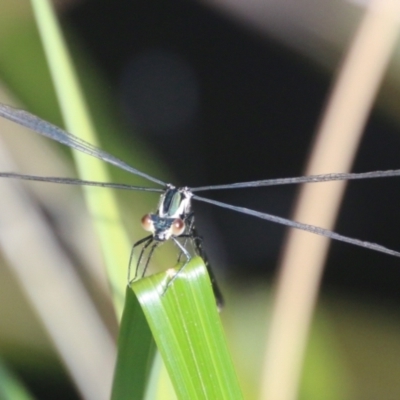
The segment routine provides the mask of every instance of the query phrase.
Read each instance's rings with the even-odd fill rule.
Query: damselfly
[[[136,247],[142,246],[139,256],[134,279],[138,278],[138,270],[143,258],[145,258],[143,270],[141,276],[145,273],[152,255],[159,244],[169,240],[175,243],[180,252],[179,258],[185,257],[182,269],[191,258],[193,254],[186,248],[189,242],[192,246],[195,253],[203,258],[210,274],[217,303],[222,305],[222,297],[213,275],[202,245],[202,241],[195,228],[195,219],[191,207],[191,199],[212,204],[221,207],[287,226],[299,229],[394,256],[400,257],[400,253],[377,244],[347,237],[326,229],[249,209],[198,196],[197,192],[206,191],[304,183],[308,183],[400,176],[400,170],[377,171],[362,173],[336,173],[288,178],[272,179],[221,185],[205,186],[194,188],[184,187],[178,188],[149,175],[130,166],[121,160],[81,139],[46,121],[25,111],[13,108],[0,103],[0,116],[17,123],[53,140],[102,160],[129,172],[162,186],[162,188],[153,188],[112,183],[87,181],[76,179],[27,175],[9,172],[0,172],[0,177],[76,185],[86,185],[129,190],[155,192],[161,193],[157,211],[146,215],[142,219],[142,226],[152,234],[136,242],[132,249],[130,260]],[[128,281],[131,281],[130,272],[128,272]],[[148,249],[148,256],[143,256]]]

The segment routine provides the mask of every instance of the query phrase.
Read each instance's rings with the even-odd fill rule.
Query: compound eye
[[[183,220],[179,218],[178,218],[174,220],[171,227],[172,233],[174,236],[178,236],[182,234],[184,232],[185,228],[185,224]]]
[[[141,220],[141,224],[144,230],[151,232],[155,231],[154,230],[154,224],[151,218],[151,215],[149,214],[147,214],[143,216]]]

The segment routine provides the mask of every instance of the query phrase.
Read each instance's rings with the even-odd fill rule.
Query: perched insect
[[[348,180],[400,176],[400,170],[377,171],[362,173],[337,173],[289,178],[263,180],[222,185],[205,186],[195,188],[183,187],[177,188],[132,167],[117,158],[50,123],[43,120],[25,111],[13,108],[0,103],[0,116],[26,127],[44,136],[59,142],[72,148],[100,159],[127,171],[163,186],[163,188],[153,188],[111,183],[87,181],[76,179],[27,175],[8,172],[0,172],[0,177],[67,184],[96,186],[130,190],[157,192],[161,194],[156,212],[145,215],[142,219],[142,227],[152,234],[134,243],[131,252],[128,271],[128,282],[131,282],[130,273],[130,267],[135,247],[142,246],[139,256],[133,280],[145,274],[152,255],[159,244],[169,240],[173,241],[180,251],[179,259],[186,257],[182,269],[193,256],[187,248],[188,241],[192,246],[196,254],[203,258],[210,275],[217,303],[220,307],[223,302],[222,296],[214,277],[202,245],[202,240],[196,231],[194,214],[191,210],[191,200],[201,201],[291,227],[395,256],[400,258],[400,253],[377,244],[347,237],[329,230],[242,207],[237,206],[198,196],[196,192],[213,190],[245,188],[289,184],[323,182],[339,180]],[[144,257],[145,258],[143,272],[138,277],[138,271]],[[148,249],[148,256],[143,256]]]
[[[182,254],[186,257],[186,261],[181,268],[182,270],[192,257],[186,246],[187,240],[189,240],[196,254],[202,258],[207,268],[212,284],[214,293],[218,307],[221,308],[223,304],[223,297],[215,279],[214,275],[202,246],[202,240],[195,228],[194,221],[194,213],[190,210],[191,204],[191,199],[193,195],[189,188],[185,187],[177,188],[170,184],[167,184],[165,190],[160,197],[159,203],[155,213],[146,214],[141,221],[143,229],[152,233],[150,235],[140,240],[133,245],[129,262],[128,275],[128,281],[130,281],[130,269],[134,250],[138,245],[143,245],[139,256],[135,273],[133,280],[137,279],[140,264],[146,250],[149,246],[150,248],[141,276],[145,274],[152,255],[158,245],[168,240],[172,240],[176,245],[180,251],[179,261]],[[179,241],[184,238],[183,244]],[[179,272],[175,276],[179,276]]]

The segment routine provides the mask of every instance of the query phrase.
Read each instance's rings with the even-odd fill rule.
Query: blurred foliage
[[[347,298],[335,293],[323,296],[315,317],[305,367],[301,399],[387,399],[400,397],[399,369],[400,349],[400,318],[394,304],[372,305],[359,299]],[[61,124],[61,119],[41,47],[32,18],[28,1],[0,0],[0,78],[5,90],[27,108],[55,123]],[[44,378],[41,382],[44,388],[42,393],[54,391],[50,398],[66,390],[49,389],[53,372],[57,377],[61,367],[43,330],[2,260],[0,271],[0,351],[25,377],[30,374],[29,369],[46,359],[40,369]],[[239,376],[246,400],[257,398],[264,344],[268,326],[269,287],[258,283],[242,287],[224,287],[227,306],[221,315]],[[135,142],[135,147],[126,144],[121,137],[122,125],[112,94],[108,93],[107,84],[93,62],[87,57],[74,32],[66,26],[74,60],[80,73],[81,81],[88,98],[96,125],[99,129],[102,145],[108,151],[129,162],[132,156],[136,167],[163,179],[168,175],[166,167],[162,166],[143,143]],[[122,212],[126,217],[128,229],[136,240],[139,223],[129,223],[138,220],[148,210],[148,204],[155,199],[146,194],[118,193]],[[135,184],[138,179],[114,168],[111,175],[117,181]],[[103,310],[103,316],[112,330],[113,321],[109,310]],[[57,157],[63,158],[68,151],[59,147]],[[63,384],[68,388],[71,384],[66,378]]]

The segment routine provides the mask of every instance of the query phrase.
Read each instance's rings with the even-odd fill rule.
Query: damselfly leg
[[[208,272],[211,282],[215,298],[216,298],[217,306],[221,309],[224,303],[223,296],[218,284],[212,268],[210,264],[206,253],[203,247],[203,238],[199,235],[195,226],[195,220],[193,211],[188,218],[190,222],[189,221],[188,233],[184,244],[185,248],[188,239],[191,243],[195,253],[198,256],[203,260]]]
[[[195,227],[195,219],[193,211],[186,218],[187,227],[187,231],[182,235],[174,239],[177,241],[182,238],[185,239],[182,245],[183,249],[187,249],[187,245],[189,241],[193,249],[194,253],[202,259],[207,269],[216,301],[218,308],[221,309],[224,304],[223,296],[218,284],[211,266],[202,245],[203,239],[198,233]],[[190,261],[191,257],[185,261],[185,262],[179,270],[177,274],[173,277],[168,285],[174,280]],[[187,256],[187,250],[186,252],[182,251],[181,252],[178,258],[178,263],[183,255]]]
[[[128,284],[130,284],[137,279],[145,275],[149,261],[149,257],[148,256],[146,262],[141,274],[139,274],[139,270],[142,259],[144,254],[147,249],[152,243],[154,244],[153,236],[149,235],[135,243],[132,247],[129,260],[128,269]],[[141,251],[140,251],[138,259],[135,270],[134,276],[132,279],[131,276],[132,262],[133,260],[135,248],[142,245]],[[152,254],[154,250],[150,253]]]

